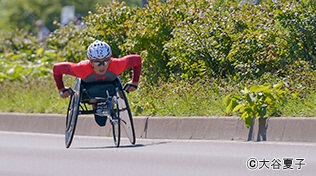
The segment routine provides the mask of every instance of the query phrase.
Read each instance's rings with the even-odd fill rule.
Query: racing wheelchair
[[[69,148],[72,142],[75,133],[77,121],[79,115],[88,114],[92,114],[105,117],[109,119],[112,129],[112,134],[115,146],[119,147],[120,143],[121,133],[121,126],[125,128],[126,135],[130,142],[134,145],[136,141],[135,137],[135,133],[133,121],[132,116],[126,95],[120,79],[118,76],[113,82],[86,83],[79,78],[76,78],[74,88],[69,88],[71,94],[69,103],[67,111],[66,121],[65,138],[65,142],[66,148]]]

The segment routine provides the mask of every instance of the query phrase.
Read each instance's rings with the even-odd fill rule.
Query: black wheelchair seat
[[[82,99],[81,101],[82,103],[95,104],[99,103],[106,102],[107,99],[103,97],[93,97],[91,98]]]
[[[81,102],[83,103],[94,104],[102,102],[105,102],[109,96],[112,97],[115,95],[116,95],[116,91],[117,91],[115,82],[100,82],[88,83],[82,82],[81,86],[81,90],[82,94],[81,95]]]

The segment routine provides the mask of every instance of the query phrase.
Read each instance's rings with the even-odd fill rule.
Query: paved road
[[[102,175],[113,176],[178,176],[246,175],[315,175],[316,169],[316,144],[308,143],[287,143],[265,142],[252,142],[192,140],[167,140],[163,139],[159,140],[138,139],[136,146],[131,146],[125,138],[122,142],[122,147],[118,148],[113,148],[113,143],[112,138],[75,136],[73,144],[69,150],[64,147],[64,136],[62,135],[31,133],[0,132],[0,176],[7,176],[97,176]],[[285,166],[284,161],[293,163],[288,165],[291,169],[284,169]],[[247,161],[254,168],[254,170],[247,169]]]

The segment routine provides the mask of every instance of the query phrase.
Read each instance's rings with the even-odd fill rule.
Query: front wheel
[[[115,98],[111,114],[111,120],[110,120],[112,127],[112,132],[114,143],[116,147],[119,147],[120,143],[121,128],[120,124],[121,120],[120,120],[118,104],[116,99]]]

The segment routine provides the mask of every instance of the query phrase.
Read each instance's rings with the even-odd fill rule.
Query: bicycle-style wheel
[[[123,90],[120,90],[118,93],[119,98],[118,99],[120,119],[130,143],[134,145],[136,142],[135,131],[133,122],[132,115],[127,98]]]
[[[113,106],[111,114],[111,120],[110,120],[112,127],[112,132],[114,143],[116,147],[119,147],[120,143],[121,132],[120,123],[119,109],[116,97],[113,102]]]
[[[70,102],[69,102],[67,114],[66,119],[66,123],[65,138],[65,142],[66,148],[69,148],[72,142],[75,132],[77,121],[79,113],[80,95],[79,96],[80,88],[80,81],[78,78],[75,84],[75,92],[73,92],[70,98]]]

